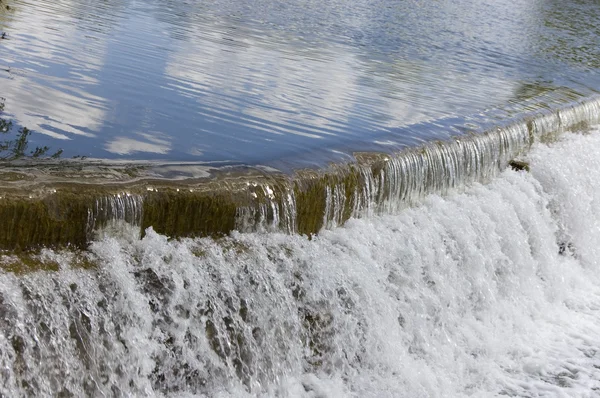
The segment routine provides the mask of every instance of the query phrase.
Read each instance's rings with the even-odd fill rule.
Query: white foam
[[[187,396],[375,397],[520,396],[594,397],[600,394],[600,145],[600,132],[588,136],[570,135],[554,145],[537,145],[530,154],[531,173],[507,170],[487,185],[475,184],[461,193],[429,197],[420,205],[397,213],[350,220],[342,227],[326,230],[311,240],[301,236],[276,233],[238,233],[218,241],[204,239],[172,241],[150,230],[142,240],[105,237],[92,245],[91,252],[100,267],[95,271],[68,268],[68,255],[46,252],[64,265],[58,273],[39,272],[24,276],[0,274],[0,364],[1,394],[16,395],[32,391],[39,395],[51,395],[64,387],[76,396],[105,394]]]

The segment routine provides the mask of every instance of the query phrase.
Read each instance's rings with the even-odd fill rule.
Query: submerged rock
[[[513,170],[518,171],[523,171],[523,170],[528,172],[530,171],[530,167],[528,162],[517,160],[511,160],[510,162],[509,160],[509,165]]]
[[[559,255],[568,256],[566,255],[573,256],[574,256],[576,252],[574,245],[570,242],[566,242],[564,240],[563,242],[559,242],[558,247],[559,248],[558,253]]]

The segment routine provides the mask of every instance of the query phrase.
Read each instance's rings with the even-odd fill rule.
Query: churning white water
[[[62,264],[58,272],[37,272],[24,275],[0,273],[0,389],[2,396],[34,395],[91,396],[185,396],[378,397],[538,396],[591,397],[600,395],[600,131],[590,135],[569,135],[549,146],[538,144],[529,155],[531,173],[506,170],[487,185],[476,184],[443,197],[429,196],[418,206],[397,213],[356,219],[312,238],[275,233],[237,233],[225,239],[170,240],[150,230],[143,240],[105,237],[92,244],[88,258],[98,266],[90,269],[69,266],[82,254],[46,252],[42,255]]]

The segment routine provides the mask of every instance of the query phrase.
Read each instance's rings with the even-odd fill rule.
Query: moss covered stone
[[[16,251],[38,247],[73,247],[82,248],[86,246],[90,236],[87,228],[88,210],[91,206],[91,198],[85,195],[79,195],[75,193],[65,193],[63,194],[54,194],[40,198],[18,197],[0,199],[0,248]]]
[[[186,236],[190,237],[218,235],[226,234],[234,229],[236,221],[236,212],[238,205],[233,192],[213,192],[209,191],[201,192],[178,192],[173,190],[154,192],[147,194],[144,201],[142,221],[142,231],[151,226],[156,232],[173,237],[179,237]]]
[[[297,232],[308,235],[318,232],[323,227],[323,216],[325,212],[326,200],[326,190],[327,184],[325,180],[322,176],[315,175],[307,178],[297,180],[294,185],[294,194],[296,198],[297,226]]]
[[[529,172],[530,171],[530,167],[528,162],[517,160],[511,160],[510,162],[509,160],[509,165],[513,170],[520,171],[525,171]]]

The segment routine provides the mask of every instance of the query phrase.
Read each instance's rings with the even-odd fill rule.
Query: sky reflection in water
[[[599,5],[573,1],[448,1],[427,2],[386,0],[286,1],[175,1],[7,0],[11,10],[0,10],[0,31],[7,32],[7,39],[0,41],[0,96],[6,99],[5,111],[17,125],[33,129],[32,144],[64,149],[64,156],[82,155],[96,158],[239,163],[266,163],[282,159],[311,159],[311,153],[321,152],[315,163],[326,160],[329,149],[364,150],[398,149],[438,135],[428,123],[444,118],[459,120],[495,108],[502,117],[528,110],[530,99],[542,94],[558,102],[592,94],[600,88]]]

